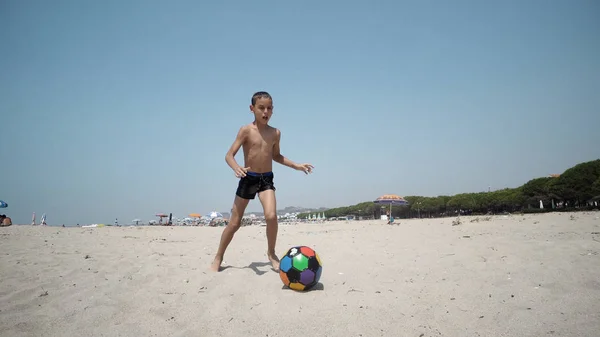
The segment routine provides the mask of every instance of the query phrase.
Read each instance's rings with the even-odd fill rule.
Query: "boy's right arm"
[[[243,168],[239,166],[235,159],[235,156],[243,144],[245,140],[247,133],[247,126],[242,126],[239,130],[237,135],[233,143],[227,153],[225,157],[226,162],[234,171],[237,177],[244,177],[246,172],[250,168]]]

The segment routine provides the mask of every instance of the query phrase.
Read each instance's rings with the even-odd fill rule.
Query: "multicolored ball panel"
[[[289,287],[290,283],[290,282],[288,278],[286,273],[282,271],[281,270],[279,274],[281,279],[284,284],[284,285]]]
[[[286,274],[290,282],[298,282],[300,279],[300,271],[296,270],[295,268],[291,268]]]
[[[320,264],[316,257],[312,257],[308,259],[308,268],[311,270],[316,271],[319,267],[320,269]]]
[[[322,266],[320,266],[317,271],[315,275],[315,284],[319,282],[321,276],[322,270],[323,269]]]
[[[300,252],[307,257],[310,257],[308,258],[315,256],[315,254],[314,250],[308,247],[304,246],[302,247],[300,247]]]
[[[284,272],[287,272],[292,266],[292,260],[289,256],[285,255],[280,261],[280,270]]]
[[[309,269],[306,269],[300,273],[300,282],[303,284],[307,285],[313,283],[315,278],[315,272]]]
[[[309,258],[302,254],[296,254],[293,259],[292,266],[296,269],[300,271],[302,271],[308,268],[308,264]]]
[[[294,290],[302,291],[305,290],[306,287],[303,284],[295,282],[294,283],[290,283],[289,287]]]

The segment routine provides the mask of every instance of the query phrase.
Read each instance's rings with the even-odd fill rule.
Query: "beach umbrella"
[[[210,218],[212,219],[217,218],[221,218],[224,216],[221,213],[214,211],[210,213]]]
[[[190,216],[188,217],[195,218],[201,218],[202,216],[201,214],[197,213],[192,213],[188,215]]]
[[[8,206],[9,205],[5,202],[1,200],[0,201],[0,208],[7,208]]]
[[[163,225],[162,224],[163,217],[164,218],[168,217],[169,216],[163,213],[159,213],[154,216],[160,217],[159,218],[159,224]]]
[[[132,222],[133,223],[137,224],[136,225],[140,224],[138,223],[142,221],[141,220],[136,218],[137,219],[133,219]]]
[[[384,205],[389,205],[390,207],[390,216],[391,218],[392,210],[392,206],[395,205],[406,205],[410,204],[402,197],[394,194],[387,194],[381,196],[374,201],[374,203]]]

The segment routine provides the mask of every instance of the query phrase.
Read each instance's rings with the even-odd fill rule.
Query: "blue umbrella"
[[[0,208],[7,208],[8,206],[9,205],[5,202],[1,200],[0,201]]]

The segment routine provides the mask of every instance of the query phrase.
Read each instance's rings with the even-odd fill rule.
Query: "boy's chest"
[[[258,132],[254,133],[254,131],[249,138],[248,136],[247,143],[247,144],[251,149],[256,148],[264,149],[268,149],[273,147],[275,141],[275,137],[270,135],[262,135]]]

